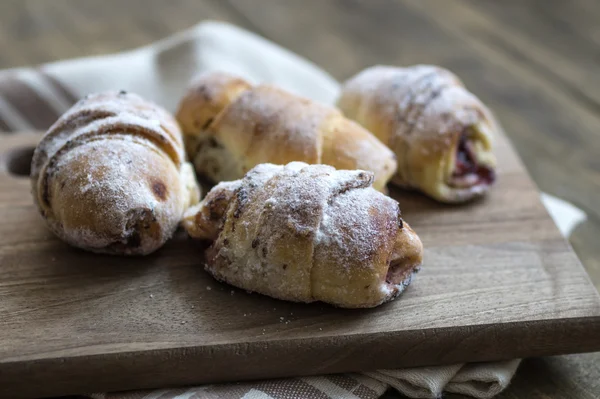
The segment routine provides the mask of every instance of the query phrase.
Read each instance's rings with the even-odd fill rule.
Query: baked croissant
[[[217,184],[199,204],[186,212],[182,225],[193,238],[213,241],[206,253],[206,270],[216,278],[241,288],[286,300],[304,302],[323,301],[340,307],[351,308],[373,307],[396,298],[411,281],[422,260],[422,245],[420,239],[401,218],[398,202],[371,188],[374,178],[371,172],[356,170],[337,170],[327,165],[310,165],[300,162],[293,162],[286,165],[260,164],[248,172],[243,179]]]
[[[189,157],[195,165],[197,172],[215,182],[239,179],[250,169],[260,163],[286,164],[292,161],[302,161],[311,164],[328,164],[340,169],[365,169],[375,174],[374,188],[382,191],[396,169],[395,155],[374,136],[358,124],[346,118],[337,110],[294,95],[269,85],[252,86],[244,80],[228,74],[214,72],[201,75],[192,82],[179,107],[177,118],[183,130]]]
[[[487,192],[495,179],[495,158],[492,152],[492,134],[497,128],[489,111],[481,101],[467,90],[454,74],[440,67],[425,65],[419,65],[406,68],[379,66],[368,68],[350,79],[344,85],[338,105],[347,117],[355,120],[368,129],[395,152],[399,165],[392,182],[402,186],[418,189],[439,201],[453,203],[464,202]]]
[[[56,235],[71,245],[95,252],[115,254],[138,255],[147,254],[161,247],[176,229],[185,209],[199,201],[199,191],[191,165],[185,161],[181,134],[176,122],[166,111],[136,95],[122,91],[91,95],[78,102],[55,123],[42,138],[33,155],[31,174],[32,190],[34,201],[49,227]]]

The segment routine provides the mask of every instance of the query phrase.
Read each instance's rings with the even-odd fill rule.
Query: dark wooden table
[[[469,88],[495,111],[540,189],[571,202],[587,212],[588,220],[575,229],[570,239],[596,286],[600,286],[600,121],[600,2],[596,0],[484,0],[344,0],[179,0],[175,1],[141,0],[51,1],[4,0],[0,4],[0,68],[16,67],[67,58],[109,53],[144,45],[206,19],[229,21],[256,32],[310,59],[341,80],[370,65],[431,63],[450,68],[463,78]],[[600,398],[600,353],[524,360],[510,388],[499,398]]]

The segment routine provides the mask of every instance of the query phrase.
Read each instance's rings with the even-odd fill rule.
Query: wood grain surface
[[[600,121],[598,60],[600,3],[593,0],[508,0],[500,2],[490,0],[406,1],[380,0],[307,0],[300,2],[269,0],[175,0],[168,2],[155,0],[53,1],[5,0],[0,5],[0,68],[34,64],[65,58],[114,52],[146,44],[209,18],[229,21],[262,34],[319,64],[339,79],[345,79],[360,69],[375,63],[406,64],[430,62],[450,67],[462,77],[470,88],[496,111],[527,168],[540,189],[570,201],[586,211],[589,218],[572,233],[570,241],[596,286],[600,287],[600,170],[597,156],[600,152],[599,125]],[[524,362],[511,386],[500,398],[600,398],[600,353],[532,359]]]
[[[23,133],[4,138],[0,143],[0,234],[0,381],[0,397],[33,397],[251,379],[494,360],[600,350],[600,298],[582,267],[541,204],[538,193],[504,136],[498,137],[499,183],[490,197],[467,206],[443,206],[415,193],[392,190],[391,195],[401,201],[403,214],[423,240],[426,248],[424,267],[414,282],[398,301],[370,310],[343,310],[320,304],[304,305],[278,301],[218,283],[203,271],[202,246],[180,234],[155,255],[135,258],[100,256],[68,247],[47,230],[31,202],[26,164],[39,135]]]

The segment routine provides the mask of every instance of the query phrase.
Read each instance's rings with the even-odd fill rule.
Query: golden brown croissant
[[[182,225],[193,238],[214,241],[206,253],[206,270],[216,278],[241,288],[286,300],[305,302],[321,301],[348,308],[374,307],[397,297],[411,281],[412,275],[422,262],[422,245],[420,239],[401,218],[398,203],[372,188],[373,173],[357,170],[337,170],[330,166],[294,162],[286,165],[260,164],[248,172],[243,179],[220,183],[212,189],[201,203],[187,211]]]
[[[182,127],[190,160],[194,162],[197,172],[216,182],[241,178],[250,169],[260,163],[286,164],[292,161],[302,161],[311,164],[324,163],[343,169],[363,169],[375,173],[374,187],[381,191],[396,169],[395,155],[369,132],[356,123],[347,119],[337,110],[294,95],[269,85],[252,86],[242,79],[223,73],[209,73],[201,75],[191,83],[187,93],[180,103],[177,118]]]
[[[350,79],[344,85],[338,105],[345,115],[355,120],[371,131],[397,154],[398,168],[392,182],[402,186],[416,188],[442,202],[462,202],[484,194],[495,180],[495,158],[492,152],[492,134],[496,127],[489,110],[475,96],[465,89],[462,83],[452,72],[439,67],[424,64],[406,68],[379,66],[368,68]]]
[[[96,252],[133,255],[150,253],[162,246],[175,230],[185,210],[199,201],[199,191],[191,165],[185,162],[181,133],[174,118],[161,108],[137,96],[122,91],[90,95],[76,104],[53,125],[40,141],[33,156],[31,178],[34,201],[51,230],[63,240],[74,246]]]

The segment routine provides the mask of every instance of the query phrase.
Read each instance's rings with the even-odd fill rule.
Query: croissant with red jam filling
[[[373,133],[397,155],[398,167],[392,182],[404,187],[415,188],[442,202],[455,203],[463,202],[485,194],[495,180],[495,158],[492,152],[492,136],[496,126],[490,112],[482,102],[465,88],[460,80],[452,72],[436,66],[418,65],[406,68],[381,66],[368,68],[345,82],[338,105],[346,116],[357,121]]]
[[[206,253],[206,270],[216,278],[241,288],[281,299],[302,302],[322,301],[345,308],[360,308],[373,307],[396,298],[411,281],[413,275],[421,264],[423,247],[419,238],[400,217],[398,202],[372,188],[374,177],[371,172],[356,170],[337,170],[330,166],[293,162],[286,165],[261,164],[253,168],[242,179],[218,184],[207,195],[203,201],[184,215],[183,226],[193,238],[213,241]]]

